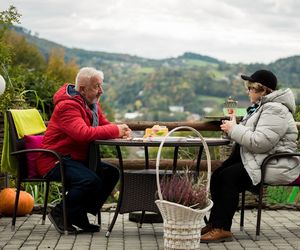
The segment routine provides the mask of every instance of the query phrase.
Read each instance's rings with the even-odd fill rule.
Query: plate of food
[[[177,137],[173,136],[175,137],[169,136],[171,137],[167,137],[165,141],[168,142],[183,142],[187,141],[187,138],[185,137]],[[166,138],[161,136],[157,137],[153,136],[151,137],[152,136],[146,138],[147,141],[157,142],[160,142],[164,140],[162,139]]]

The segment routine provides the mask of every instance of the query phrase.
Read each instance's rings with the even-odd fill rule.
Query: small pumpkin
[[[15,202],[16,194],[16,189],[14,188],[4,188],[0,193],[0,213],[6,216],[12,216]],[[32,196],[28,193],[24,191],[20,191],[19,201],[18,206],[17,212],[17,216],[23,216],[27,214],[31,213],[32,210],[34,206],[34,200]]]

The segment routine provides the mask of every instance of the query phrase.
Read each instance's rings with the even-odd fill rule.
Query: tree
[[[10,25],[12,25],[14,22],[19,23],[20,13],[19,15],[15,7],[11,6],[10,6],[8,10],[2,11],[0,13],[0,55],[1,65],[5,65],[11,62],[11,49],[3,40],[4,35]]]
[[[47,68],[46,73],[47,71],[47,76],[53,79],[56,79],[61,82],[57,83],[60,85],[65,82],[74,82],[74,80],[79,69],[79,67],[77,64],[75,59],[72,59],[66,63],[65,62],[65,53],[63,49],[52,49],[49,55]]]
[[[7,31],[9,26],[10,26],[14,23],[19,23],[19,19],[21,15],[17,11],[17,10],[14,6],[10,6],[8,10],[1,11],[0,14],[0,65],[1,65],[0,69],[0,73],[5,79],[8,84],[5,93],[1,96],[0,105],[0,110],[3,114],[8,108],[12,107],[14,101],[20,97],[20,94],[24,91],[21,88],[14,86],[9,76],[8,71],[12,62],[13,51],[12,46],[7,43],[4,39],[4,37]]]
[[[31,70],[43,69],[46,65],[46,62],[44,57],[37,47],[27,42],[25,37],[13,31],[8,31],[10,32],[6,32],[3,38],[3,39],[7,45],[8,43],[10,47],[13,52],[13,55],[11,63],[14,65],[21,65]]]

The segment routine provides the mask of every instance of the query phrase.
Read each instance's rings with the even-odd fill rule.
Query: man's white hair
[[[99,76],[97,77],[99,77],[103,80],[102,81],[104,80],[104,76],[103,72],[95,69],[96,68],[90,67],[82,67],[77,74],[75,81],[75,90],[77,90],[78,91],[80,86],[86,86],[90,84],[90,82],[91,78]]]

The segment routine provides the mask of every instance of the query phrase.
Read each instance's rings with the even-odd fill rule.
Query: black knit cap
[[[241,78],[244,80],[247,80],[251,82],[256,82],[261,84],[273,90],[275,90],[277,85],[277,79],[275,75],[270,71],[266,70],[258,70],[250,76],[242,75],[241,74]]]

